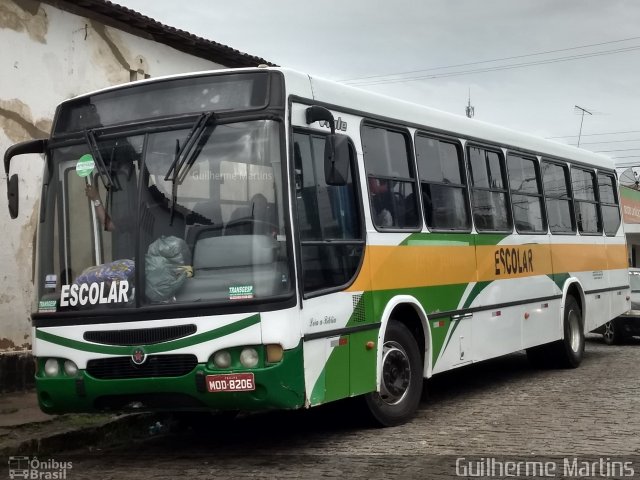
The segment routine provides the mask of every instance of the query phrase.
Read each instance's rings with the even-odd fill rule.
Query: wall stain
[[[52,126],[52,121],[48,119],[43,119],[33,120],[31,111],[28,105],[18,99],[4,100],[0,99],[0,126],[4,131],[8,138],[14,142],[18,142],[33,139],[48,137]]]
[[[126,58],[126,55],[122,53],[123,48],[118,46],[114,40],[110,36],[105,25],[93,20],[89,20],[93,29],[98,35],[107,45],[113,56],[120,65],[127,71],[131,70],[131,67],[129,63]]]
[[[16,346],[14,342],[8,338],[0,338],[0,351],[4,350],[5,351],[16,348]]]
[[[14,295],[2,294],[0,296],[0,304],[6,304],[11,302],[16,298]]]
[[[39,1],[29,0],[11,0],[0,2],[0,28],[5,28],[13,30],[17,32],[26,32],[32,40],[45,44],[48,30],[49,21],[46,12]]]

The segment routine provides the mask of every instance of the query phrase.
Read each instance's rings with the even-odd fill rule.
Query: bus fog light
[[[255,367],[258,363],[258,352],[253,348],[246,348],[242,350],[240,357],[240,362],[244,367],[251,368]]]
[[[214,365],[219,368],[229,368],[231,364],[231,354],[227,351],[223,350],[215,353],[213,359]]]
[[[46,375],[51,377],[56,376],[59,374],[59,365],[58,360],[53,358],[50,358],[46,360],[44,367],[44,371]]]
[[[267,345],[266,344],[267,363],[277,363],[281,361],[283,357],[283,349],[281,345],[277,344],[271,344]]]
[[[78,368],[76,364],[72,361],[67,359],[64,363],[64,370],[67,376],[76,376],[78,372]]]

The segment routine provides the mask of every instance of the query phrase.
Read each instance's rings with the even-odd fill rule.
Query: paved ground
[[[640,479],[640,340],[621,346],[607,347],[595,336],[589,336],[583,365],[575,370],[535,370],[530,367],[524,354],[520,353],[434,377],[428,384],[429,394],[422,403],[415,420],[404,426],[387,429],[368,428],[353,414],[344,415],[345,405],[334,405],[309,411],[254,415],[230,423],[223,420],[203,423],[201,429],[168,430],[166,423],[151,430],[158,435],[150,436],[146,424],[130,432],[131,440],[112,446],[93,444],[78,450],[55,453],[50,456],[60,462],[73,462],[65,478],[137,479],[174,478],[228,478],[235,477],[288,478],[348,477],[373,478],[455,478],[455,458],[463,456],[478,469],[480,458],[532,461],[544,457],[557,464],[557,469],[549,471],[556,477],[595,476],[609,468],[610,477],[621,478],[630,473]],[[586,470],[578,470],[583,462],[602,458],[604,463]],[[563,468],[564,456],[569,459],[569,476]],[[631,462],[624,470],[616,462]],[[464,463],[460,463],[458,473],[465,473]]]

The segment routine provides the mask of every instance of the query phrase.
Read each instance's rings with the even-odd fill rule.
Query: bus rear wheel
[[[568,295],[565,302],[564,315],[563,322],[564,338],[549,344],[539,346],[527,349],[527,355],[531,363],[536,367],[551,368],[577,368],[580,364],[584,355],[585,344],[582,312],[578,303],[572,295]]]
[[[418,407],[421,396],[423,381],[423,374],[422,359],[415,339],[406,326],[399,322],[392,320],[387,329],[383,346],[380,387],[380,391],[370,393],[365,396],[365,402],[371,417],[377,425],[386,427],[400,425],[411,419]]]

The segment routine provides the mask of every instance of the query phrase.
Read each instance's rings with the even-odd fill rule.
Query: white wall
[[[11,0],[0,0],[0,154],[16,142],[49,135],[56,104],[76,95],[108,86],[131,81],[131,70],[141,69],[152,77],[176,73],[223,68],[218,64],[180,52],[165,45],[137,37],[35,1],[21,0],[20,7]],[[18,173],[20,177],[20,214],[17,220],[11,220],[8,214],[4,170],[0,169],[0,352],[29,349],[31,328],[29,316],[33,302],[32,263],[33,241],[36,225],[42,166],[42,159],[38,156],[20,156],[13,159],[11,173]]]

